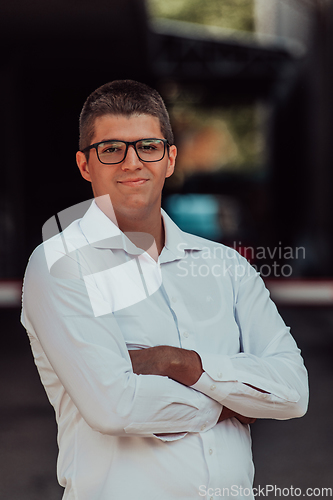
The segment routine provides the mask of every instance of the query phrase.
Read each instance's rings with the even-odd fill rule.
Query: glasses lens
[[[126,147],[126,143],[119,141],[107,141],[98,145],[98,154],[99,158],[102,163],[116,163],[120,162],[124,159]]]
[[[158,161],[162,159],[164,155],[165,149],[165,143],[158,139],[143,139],[145,140],[138,141],[136,145],[137,152],[139,157],[142,161]]]

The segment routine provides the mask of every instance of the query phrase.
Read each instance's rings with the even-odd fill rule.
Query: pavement
[[[304,418],[285,421],[259,420],[252,426],[253,447],[256,470],[255,485],[258,489],[258,498],[290,498],[311,496],[321,499],[328,498],[324,488],[330,488],[333,497],[333,424],[332,420],[333,408],[332,393],[333,371],[333,307],[282,307],[280,311],[287,324],[292,327],[292,332],[303,354],[310,378],[310,403],[308,412]],[[0,500],[61,500],[63,489],[57,484],[56,473],[57,446],[54,413],[47,399],[32,358],[27,337],[19,322],[19,310],[15,308],[0,309],[0,322],[3,339],[3,348],[0,354],[0,399],[1,403],[0,420]]]

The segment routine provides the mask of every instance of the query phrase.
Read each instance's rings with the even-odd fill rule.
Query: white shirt
[[[134,246],[93,202],[83,218],[74,222],[62,233],[45,242],[34,251],[28,264],[24,284],[22,322],[28,332],[36,364],[49,399],[56,412],[59,445],[58,480],[65,489],[63,500],[119,500],[123,498],[136,500],[215,499],[227,494],[234,499],[252,497],[253,468],[249,427],[232,418],[215,425],[224,405],[248,417],[287,419],[301,416],[306,412],[308,395],[306,371],[298,348],[272,302],[260,277],[242,256],[231,248],[182,232],[163,211],[166,241],[157,263],[146,253]],[[191,389],[166,377],[133,374],[128,349],[156,346],[169,345],[197,351],[201,357],[204,373]]]

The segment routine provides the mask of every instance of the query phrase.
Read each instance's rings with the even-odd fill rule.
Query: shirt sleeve
[[[113,314],[95,317],[93,313],[90,300],[91,296],[104,300],[97,288],[87,291],[87,285],[81,277],[77,263],[70,259],[64,264],[66,277],[61,278],[53,276],[46,263],[42,245],[33,254],[28,265],[24,281],[22,322],[27,330],[32,344],[38,343],[42,357],[46,355],[48,366],[43,368],[41,376],[50,400],[55,407],[58,417],[62,412],[61,395],[65,390],[82,417],[91,428],[104,434],[117,435],[137,435],[145,437],[163,434],[160,439],[168,439],[167,433],[174,433],[168,438],[173,439],[181,438],[188,432],[205,432],[216,424],[222,408],[219,403],[203,394],[165,377],[150,375],[135,375],[132,370],[132,365],[122,333]],[[37,367],[40,360],[36,359]]]
[[[261,418],[287,419],[301,416],[306,412],[308,403],[308,388],[307,373],[297,345],[270,298],[269,293],[258,273],[247,263],[243,263],[248,271],[240,282],[235,297],[235,319],[238,325],[240,337],[241,352],[231,356],[205,352],[200,353],[204,372],[193,388],[207,395],[236,412],[248,417]]]

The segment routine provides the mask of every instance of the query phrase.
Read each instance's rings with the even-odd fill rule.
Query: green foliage
[[[158,17],[222,27],[224,28],[247,31],[254,31],[254,9],[253,0],[147,0],[149,9],[153,17]]]

